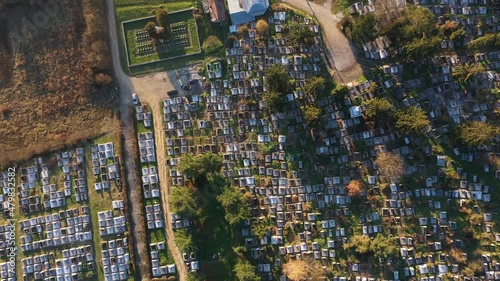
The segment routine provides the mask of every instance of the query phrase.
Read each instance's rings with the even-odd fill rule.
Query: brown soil
[[[4,7],[0,14],[0,109],[0,166],[17,161],[85,139],[107,132],[116,125],[106,89],[95,84],[95,76],[99,73],[107,74],[110,66],[108,51],[104,9],[103,1],[93,0],[74,1],[56,0],[57,6],[26,1],[16,6]]]

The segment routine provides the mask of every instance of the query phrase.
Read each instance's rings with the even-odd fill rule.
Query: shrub
[[[269,29],[269,25],[266,20],[261,19],[259,20],[258,20],[256,24],[256,28],[258,32],[261,36],[265,35],[268,31]]]
[[[210,35],[205,41],[202,46],[202,49],[208,54],[212,53],[216,53],[220,51],[223,47],[223,45],[221,41],[216,36]]]

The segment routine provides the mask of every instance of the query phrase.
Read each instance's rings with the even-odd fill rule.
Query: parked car
[[[178,95],[178,91],[176,90],[171,90],[173,91],[168,91],[167,94],[169,97],[177,96]]]
[[[199,80],[197,79],[191,79],[190,81],[189,79],[189,84],[194,85],[198,84],[199,82]]]
[[[181,87],[184,91],[185,90],[189,91],[193,88],[189,85],[182,84]]]
[[[132,100],[134,105],[138,105],[139,104],[139,100],[137,95],[138,94],[134,93],[132,95]]]

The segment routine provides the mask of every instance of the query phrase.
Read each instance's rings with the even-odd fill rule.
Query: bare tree
[[[398,18],[404,14],[404,6],[398,4],[402,1],[392,0],[376,0],[374,4],[375,10],[375,14],[379,26],[379,30],[386,31],[388,27],[395,22]]]
[[[299,260],[295,259],[291,259],[286,263],[284,264],[283,269],[284,273],[286,274],[288,278],[287,280],[296,281],[305,280],[311,280],[316,281],[323,280],[326,273],[322,267],[319,263],[312,259],[305,259]]]
[[[401,156],[391,152],[387,152],[385,153],[380,153],[377,157],[375,161],[375,165],[376,165],[380,174],[384,177],[392,181],[397,181],[403,175],[404,171],[404,161]]]

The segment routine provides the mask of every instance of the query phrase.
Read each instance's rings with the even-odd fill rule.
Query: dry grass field
[[[21,0],[18,5],[0,7],[0,114],[0,166],[67,145],[105,133],[113,129],[119,128],[110,99],[109,89],[111,68],[109,49],[107,42],[107,29],[103,0],[83,0],[79,1],[59,0],[41,1]]]

